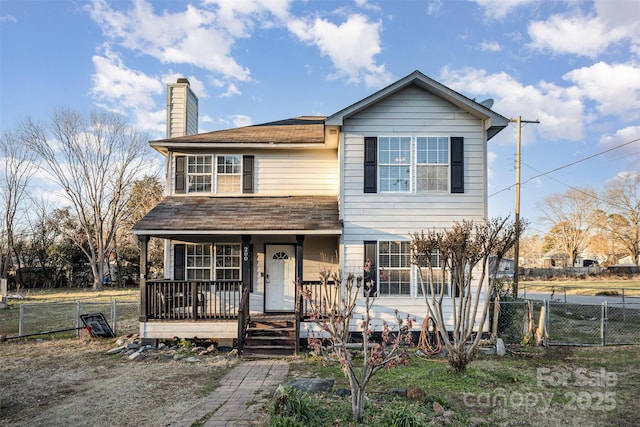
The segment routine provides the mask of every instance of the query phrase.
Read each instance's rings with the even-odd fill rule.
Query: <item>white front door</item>
[[[295,250],[295,245],[267,245],[265,256],[266,260],[265,267],[265,311],[278,311],[291,312],[295,311],[295,298],[296,280],[295,273],[296,269]]]

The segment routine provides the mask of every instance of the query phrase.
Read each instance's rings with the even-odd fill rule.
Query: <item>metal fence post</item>
[[[117,335],[117,305],[116,300],[112,298],[111,301],[110,313],[111,317],[111,322],[113,326],[113,333]]]
[[[623,322],[626,322],[625,303],[625,288],[622,288],[622,318]]]
[[[80,329],[79,331],[80,325],[81,304],[80,300],[76,300],[75,307],[75,313],[74,326],[76,329],[76,336],[80,338]]]
[[[549,328],[550,324],[549,320],[550,316],[550,309],[549,300],[544,299],[546,300],[544,300],[545,312],[546,312],[545,319],[545,327],[547,335],[550,336],[550,330]]]
[[[23,326],[24,318],[24,304],[22,303],[20,303],[19,308],[19,330],[18,335],[21,336],[23,335],[24,329],[24,324]]]
[[[606,346],[607,342],[608,324],[608,317],[607,319],[608,311],[607,306],[607,302],[606,300],[602,303],[601,318],[601,340],[602,346]]]
[[[567,302],[567,298],[566,287],[567,286],[563,287],[564,295],[564,301],[565,305]]]

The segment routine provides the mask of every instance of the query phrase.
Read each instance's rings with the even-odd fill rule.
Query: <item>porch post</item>
[[[305,236],[303,235],[296,235],[296,277],[298,280],[300,286],[302,286],[303,280],[303,244]],[[296,295],[297,303],[296,305],[298,308],[296,315],[296,328],[295,332],[296,336],[295,343],[295,355],[299,354],[299,340],[300,320],[302,316],[302,311],[304,306],[303,301],[302,295],[298,293],[297,285],[296,288]]]
[[[251,243],[251,235],[241,235],[242,243],[242,287],[241,294],[244,289],[252,290],[251,263],[250,245]]]
[[[146,286],[148,257],[148,244],[150,237],[147,235],[138,235],[139,248],[140,252],[139,259],[139,275],[140,297],[140,312],[139,321],[147,321]]]

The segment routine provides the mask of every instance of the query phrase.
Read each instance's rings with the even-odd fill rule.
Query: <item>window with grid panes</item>
[[[210,245],[200,244],[186,245],[186,276],[188,280],[210,280],[211,276],[211,252]]]
[[[449,173],[449,137],[416,137],[416,192],[443,192],[448,191]]]
[[[241,193],[242,167],[242,156],[238,155],[218,155],[216,158],[217,165],[216,170],[216,193],[220,194],[229,193]]]
[[[378,243],[378,259],[379,279],[378,296],[411,296],[411,257],[409,241],[382,241]]]
[[[379,183],[381,192],[409,192],[411,188],[410,186],[411,174],[411,137],[378,137],[378,157]]]
[[[215,248],[215,276],[216,280],[237,281],[241,279],[241,244],[217,244]]]
[[[210,193],[212,189],[212,156],[187,156],[187,163],[188,185],[188,193],[202,192],[206,192]]]

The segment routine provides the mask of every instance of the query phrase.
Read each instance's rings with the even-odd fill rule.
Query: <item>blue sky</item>
[[[636,0],[556,1],[522,0],[341,1],[233,0],[177,1],[0,1],[0,131],[10,130],[27,117],[44,122],[58,106],[84,112],[99,108],[126,114],[137,127],[148,132],[150,140],[165,137],[166,84],[186,76],[200,99],[200,132],[260,123],[303,115],[330,115],[417,69],[472,99],[494,98],[493,110],[507,117],[541,121],[523,128],[521,216],[532,221],[530,232],[544,232],[538,207],[545,196],[587,186],[601,191],[607,182],[622,173],[640,173],[640,142],[631,143],[585,161],[580,160],[640,138],[640,9]],[[490,216],[514,215],[516,129],[514,124],[489,142],[490,180]],[[549,175],[543,173],[576,162]]]

